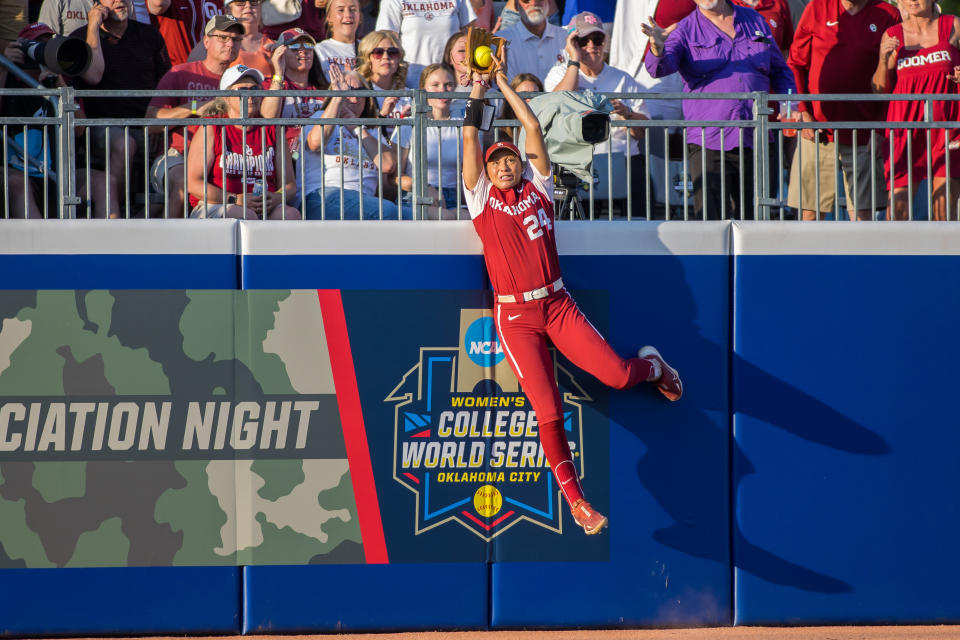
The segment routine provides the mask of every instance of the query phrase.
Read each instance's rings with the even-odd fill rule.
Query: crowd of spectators
[[[97,217],[119,217],[131,199],[122,186],[148,181],[153,188],[137,204],[141,215],[280,218],[409,218],[418,163],[424,163],[429,218],[457,218],[463,202],[459,174],[458,127],[443,124],[463,118],[464,100],[430,99],[427,116],[441,125],[427,128],[424,158],[417,158],[409,126],[361,126],[324,122],[333,118],[404,118],[411,115],[411,99],[397,96],[349,97],[315,96],[205,99],[164,95],[163,90],[397,90],[416,86],[431,92],[469,92],[466,27],[486,27],[508,42],[507,71],[517,92],[595,91],[636,94],[636,99],[610,100],[612,119],[722,121],[729,125],[688,126],[645,141],[653,155],[643,152],[645,127],[617,127],[593,152],[612,159],[604,168],[633,185],[633,211],[622,197],[613,198],[613,214],[643,216],[648,198],[642,188],[652,179],[664,191],[663,174],[645,162],[686,157],[696,217],[749,217],[754,209],[753,146],[771,145],[764,158],[779,158],[775,138],[754,140],[752,127],[736,124],[755,118],[751,99],[663,100],[663,93],[956,93],[960,76],[960,19],[942,13],[934,0],[730,0],[559,0],[441,0],[43,0],[38,22],[26,26],[26,12],[12,20],[21,29],[1,41],[5,58],[25,64],[20,42],[66,34],[87,41],[93,60],[81,76],[66,79],[41,68],[29,72],[45,85],[116,91],[111,97],[83,97],[80,116],[127,122],[141,117],[192,120],[183,127],[154,127],[98,126],[78,135],[79,193]],[[930,156],[937,219],[951,216],[945,190],[960,196],[960,139],[953,130],[934,130],[928,150],[925,130],[889,130],[879,123],[925,119],[922,102],[849,100],[782,103],[775,118],[803,123],[795,140],[788,138],[784,165],[771,163],[771,175],[789,175],[789,188],[779,196],[803,218],[817,219],[835,211],[839,170],[851,219],[869,219],[891,199],[891,217],[906,217],[908,196],[926,176]],[[8,152],[7,165],[21,170],[5,184],[13,215],[39,216],[47,180],[39,180],[44,165],[56,166],[42,127],[30,127],[13,141],[27,153]],[[50,112],[46,100],[0,95],[0,116],[25,116]],[[960,102],[934,101],[934,121],[957,121]],[[298,119],[303,124],[278,127],[255,124],[258,118]],[[249,118],[245,125],[216,125],[210,118]],[[0,87],[25,86],[2,68]],[[863,129],[831,128],[830,122],[864,122]],[[143,89],[159,91],[153,99],[123,93]],[[493,138],[514,138],[508,126],[489,134]],[[9,12],[9,0],[0,0],[0,13]]]

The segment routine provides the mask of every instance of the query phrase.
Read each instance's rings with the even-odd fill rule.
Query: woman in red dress
[[[904,22],[889,28],[882,38],[878,66],[873,79],[873,92],[900,94],[958,93],[957,82],[960,60],[960,19],[951,15],[940,15],[932,0],[900,0],[899,5]],[[891,168],[889,155],[885,160],[888,184],[892,173],[894,190],[891,208],[892,218],[907,220],[909,198],[919,182],[927,177],[927,129],[891,129],[890,133],[894,162]],[[960,151],[957,146],[959,130],[948,130],[949,143],[945,143],[944,129],[933,129],[930,133],[930,150],[933,173],[932,183],[933,195],[932,220],[948,220],[946,196],[947,170],[947,153],[949,148],[950,190],[951,198],[955,203],[960,194]],[[891,100],[888,109],[888,122],[925,121],[925,100]],[[960,117],[960,101],[933,101],[932,106],[933,121],[957,121]],[[908,136],[910,140],[910,151],[908,155]]]

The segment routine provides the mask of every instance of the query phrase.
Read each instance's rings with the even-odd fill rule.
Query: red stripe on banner
[[[505,514],[493,522],[491,526],[496,526],[514,514],[514,511],[510,511]]]
[[[429,429],[424,431],[411,435],[411,437],[416,438],[421,438],[430,437],[430,435],[431,431]]]
[[[389,563],[381,518],[353,360],[340,290],[318,290],[318,295],[344,437],[349,466],[353,484],[358,518],[366,561],[371,564]]]
[[[420,484],[420,480],[415,476],[414,475],[407,472],[404,472],[404,476],[405,476],[414,482],[418,484]]]
[[[492,528],[493,525],[484,523],[476,517],[467,511],[463,510],[465,511],[460,512],[467,517],[479,526],[483,528],[488,531]]]

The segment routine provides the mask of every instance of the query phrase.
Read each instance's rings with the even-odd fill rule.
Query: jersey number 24
[[[522,224],[526,227],[529,238],[533,240],[543,235],[543,229],[552,230],[552,223],[543,208],[538,208],[536,215],[531,214],[523,219]]]

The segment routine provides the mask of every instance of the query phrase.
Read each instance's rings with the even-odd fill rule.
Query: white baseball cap
[[[237,64],[226,69],[221,77],[219,86],[220,90],[226,90],[239,81],[243,77],[250,77],[254,79],[259,86],[264,82],[264,75],[258,70],[241,64]]]

